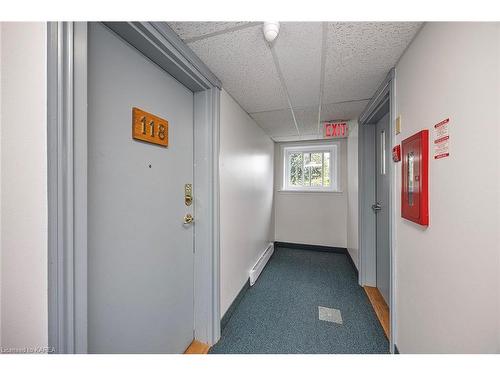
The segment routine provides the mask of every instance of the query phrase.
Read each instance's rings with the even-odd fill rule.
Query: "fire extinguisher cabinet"
[[[423,226],[429,226],[429,210],[428,187],[429,147],[429,130],[423,130],[402,141],[402,180],[401,203],[401,216],[406,219]]]

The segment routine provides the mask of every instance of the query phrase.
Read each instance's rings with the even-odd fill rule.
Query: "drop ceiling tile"
[[[243,22],[168,22],[168,25],[178,34],[181,39],[190,41],[189,40],[193,38],[197,38],[205,35],[219,32],[236,27],[251,23],[242,21]]]
[[[370,98],[390,70],[396,63],[421,26],[421,23],[403,22],[396,23],[382,22],[351,22],[347,23],[329,23],[328,30],[327,47],[328,51],[326,60],[325,79],[325,102],[336,102],[348,100]]]
[[[365,101],[346,102],[326,104],[322,104],[321,119],[318,129],[318,110],[317,106],[313,106],[305,108],[295,109],[295,114],[299,127],[301,136],[322,135],[323,128],[322,127],[322,123],[326,121],[339,120],[348,120],[357,119],[360,114],[366,106],[369,100],[363,100]]]
[[[286,99],[280,83],[270,51],[264,39],[260,25],[250,27],[226,33],[205,39],[199,40],[189,44],[192,49],[222,82],[223,86],[244,109],[250,113],[286,108]]]
[[[323,139],[323,137],[322,136],[318,136],[315,134],[311,135],[296,136],[278,136],[270,137],[276,142],[287,142],[302,141],[306,141]]]
[[[364,100],[360,101],[337,103],[325,104],[322,107],[321,121],[347,120],[356,120],[365,108],[369,101],[370,100]]]
[[[297,131],[294,123],[293,118],[289,109],[282,110],[270,111],[254,113],[250,113],[250,116],[263,128],[266,133],[272,137],[275,136],[290,136],[297,135]]]
[[[299,125],[300,133],[302,135],[318,134],[318,105],[304,108],[296,109],[294,110],[298,125]]]
[[[322,137],[322,122],[336,120],[346,120],[357,119],[360,114],[366,106],[369,100],[347,102],[324,104],[322,107],[320,128],[318,132],[318,110],[317,106],[308,107],[295,109],[294,111],[301,136],[297,139],[316,139],[317,136]],[[270,111],[249,114],[265,130],[267,134],[273,138],[293,137],[298,136],[289,108],[284,110]]]
[[[319,101],[321,57],[322,39],[322,22],[284,22],[280,24],[280,32],[273,47],[278,57],[279,62],[290,96],[293,107],[301,107],[317,105]]]
[[[224,87],[273,139],[295,138],[299,139],[317,137],[318,129],[317,116],[320,78],[322,23],[306,22],[286,22],[281,24],[280,34],[274,45],[295,111],[301,137],[298,137],[269,49],[263,38],[261,26],[237,22],[214,22],[192,23],[169,23],[185,39],[196,38],[206,34],[210,37],[190,42],[189,46],[221,80]],[[321,121],[348,119],[356,119],[388,72],[395,64],[420,27],[422,23],[399,23],[364,22],[360,23],[328,23],[327,46],[323,103]],[[367,99],[363,101],[352,100]]]

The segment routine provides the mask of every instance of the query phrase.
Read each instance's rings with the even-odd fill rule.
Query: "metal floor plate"
[[[343,322],[340,310],[334,308],[330,308],[321,306],[318,306],[319,317],[319,321],[320,320],[336,323],[339,324],[343,324]]]

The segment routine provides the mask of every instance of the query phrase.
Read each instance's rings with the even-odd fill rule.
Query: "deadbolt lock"
[[[184,190],[185,195],[184,196],[185,200],[185,204],[186,206],[190,206],[192,203],[193,198],[192,197],[192,184],[185,184],[185,192]]]

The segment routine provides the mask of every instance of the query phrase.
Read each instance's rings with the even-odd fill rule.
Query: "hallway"
[[[304,19],[273,21],[241,15],[231,20],[191,20],[158,14],[159,21],[146,21],[0,22],[0,353],[117,354],[500,354],[500,22],[448,22],[345,20],[325,11],[319,21]],[[250,361],[242,368],[254,375],[262,363],[253,356],[207,356],[202,361]],[[355,357],[398,362],[400,357],[378,356]],[[354,356],[321,356],[335,362]],[[370,370],[386,371],[384,366],[369,365]],[[298,371],[313,373],[312,369],[296,366]],[[343,371],[335,364],[327,369],[337,372]],[[318,357],[302,356],[314,363]]]
[[[283,248],[279,247],[275,252],[254,286],[248,289],[223,330],[220,341],[210,349],[210,353],[217,354],[243,353],[388,353],[388,342],[364,290],[358,285],[356,273],[346,255],[335,253]],[[318,319],[318,306],[340,309],[342,324]]]

